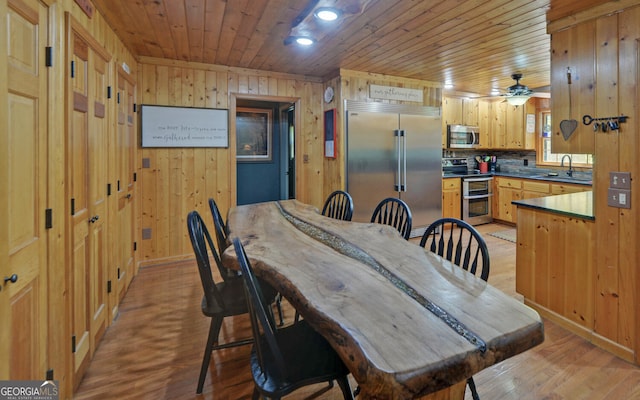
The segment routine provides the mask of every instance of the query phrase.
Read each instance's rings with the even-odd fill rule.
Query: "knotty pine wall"
[[[588,95],[594,97],[593,109],[588,113],[595,117],[604,117],[622,115],[630,116],[628,122],[621,125],[619,132],[595,133],[595,146],[593,174],[595,231],[593,243],[570,243],[574,246],[591,246],[595,248],[594,272],[595,292],[587,295],[594,295],[594,332],[606,340],[604,347],[639,365],[640,360],[640,253],[637,249],[640,233],[638,229],[640,222],[638,195],[640,191],[640,165],[636,155],[640,153],[640,108],[640,60],[638,56],[640,52],[640,2],[632,0],[624,0],[617,2],[611,2],[578,12],[570,17],[549,22],[548,29],[553,38],[553,33],[568,29],[578,29],[586,23],[596,27],[591,32],[596,39],[578,36],[578,42],[595,42],[594,89]],[[611,208],[607,204],[610,172],[627,171],[631,173],[632,200],[630,209]],[[563,74],[566,67],[561,65]]]
[[[139,84],[140,104],[198,107],[227,108],[234,116],[235,98],[269,99],[290,98],[298,99],[299,129],[296,142],[296,191],[298,200],[321,207],[327,195],[334,190],[344,188],[344,138],[343,99],[374,101],[368,97],[368,84],[376,84],[423,89],[424,93],[424,105],[440,107],[441,93],[439,84],[416,80],[344,70],[339,71],[339,76],[324,81],[315,77],[296,76],[260,71],[149,58],[140,58]],[[231,120],[230,131],[230,147],[226,149],[171,149],[139,148],[139,165],[149,166],[140,170],[138,183],[141,196],[140,229],[151,234],[139,241],[138,260],[143,263],[151,263],[166,259],[192,257],[192,251],[186,229],[186,214],[195,209],[209,217],[208,197],[215,198],[224,216],[236,200],[235,159],[233,150],[235,146],[235,126]],[[324,157],[323,124],[323,111],[336,107],[337,115],[337,153],[334,159]],[[337,94],[331,103],[323,104],[323,90],[330,84]]]
[[[321,207],[324,198],[323,181],[324,145],[321,135],[323,111],[322,105],[323,87],[320,78],[289,75],[203,64],[148,58],[142,58],[139,73],[140,104],[229,109],[230,121],[229,148],[139,148],[139,164],[149,168],[141,168],[138,181],[141,198],[140,228],[150,234],[139,241],[138,255],[141,262],[156,262],[163,259],[193,257],[193,253],[186,229],[186,215],[196,209],[209,221],[208,198],[214,197],[224,217],[230,207],[236,203],[235,124],[232,116],[235,115],[235,99],[239,97],[275,101],[299,99],[296,106],[299,119],[296,144],[297,159],[296,190],[298,200]]]

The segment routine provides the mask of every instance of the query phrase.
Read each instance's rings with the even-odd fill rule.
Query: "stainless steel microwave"
[[[479,128],[475,126],[459,125],[447,125],[447,148],[475,148],[480,145],[479,141],[480,137],[479,132]]]

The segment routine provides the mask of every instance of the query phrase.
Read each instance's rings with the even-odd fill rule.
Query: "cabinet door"
[[[526,105],[518,106],[512,106],[507,103],[506,108],[505,147],[511,149],[520,149],[524,148],[525,138],[525,115]]]
[[[552,33],[551,66],[551,92],[552,132],[551,145],[553,153],[593,154],[595,150],[595,141],[592,126],[585,126],[581,121],[582,116],[586,114],[592,115],[596,108],[595,101],[596,80],[595,75],[595,51],[598,47],[595,42],[596,25],[594,20],[579,24],[574,27],[561,31]],[[564,120],[575,120],[578,126],[566,141],[560,129],[560,123]],[[571,68],[571,85],[567,81],[567,68]]]
[[[492,148],[491,135],[491,102],[484,100],[480,100],[478,104],[478,124],[480,133],[479,148],[485,149],[488,148]]]
[[[460,219],[461,217],[461,180],[458,178],[449,178],[447,179],[443,179],[442,190],[443,197],[442,204],[442,216]]]
[[[462,104],[463,124],[473,126],[479,126],[479,121],[478,119],[479,115],[478,111],[479,105],[479,100],[475,99],[463,99]]]
[[[507,103],[500,101],[492,103],[491,108],[491,143],[493,148],[498,149],[507,148],[506,129],[506,119]]]
[[[448,97],[443,97],[442,106],[442,147],[445,148],[447,147],[447,125],[452,124],[463,124],[462,99],[458,98]]]

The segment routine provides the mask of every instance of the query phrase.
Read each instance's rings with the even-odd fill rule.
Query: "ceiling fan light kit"
[[[533,92],[527,86],[520,84],[520,80],[523,74],[517,73],[511,76],[517,83],[507,88],[507,94],[504,95],[508,103],[513,106],[519,106],[525,104],[531,96]]]

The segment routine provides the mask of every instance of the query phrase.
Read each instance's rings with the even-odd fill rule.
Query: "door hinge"
[[[135,102],[133,105],[133,112],[136,113],[137,111],[137,105]]]
[[[120,273],[120,268],[118,268],[117,271],[117,279],[120,279],[121,274]]]
[[[117,190],[120,191],[121,189],[120,180],[118,180],[117,183]]]
[[[109,86],[107,88],[107,98],[109,98],[109,100],[112,96],[112,88],[113,87]]]
[[[107,196],[110,196],[111,194],[111,185],[109,182],[107,185]]]
[[[71,78],[74,78],[75,76],[75,61],[71,61]]]
[[[137,242],[134,242],[133,245],[133,250],[134,252],[137,251]]]
[[[110,280],[108,280],[107,285],[107,293],[111,293],[112,289],[112,281]]]
[[[71,215],[74,215],[75,213],[75,200],[73,197],[71,200]]]
[[[74,335],[72,335],[72,353],[75,353],[76,351],[76,336]]]
[[[51,46],[47,46],[46,48],[45,46],[45,66],[48,67],[52,67],[53,65],[53,55],[52,48]]]
[[[118,92],[117,95],[117,103],[120,104],[120,92]]]
[[[49,208],[45,210],[45,229],[51,229],[52,227],[52,210],[53,209]]]
[[[46,371],[46,380],[49,381],[55,380],[54,379],[54,369],[50,369]]]
[[[133,181],[136,182],[137,180],[137,174],[135,171],[133,174]]]

